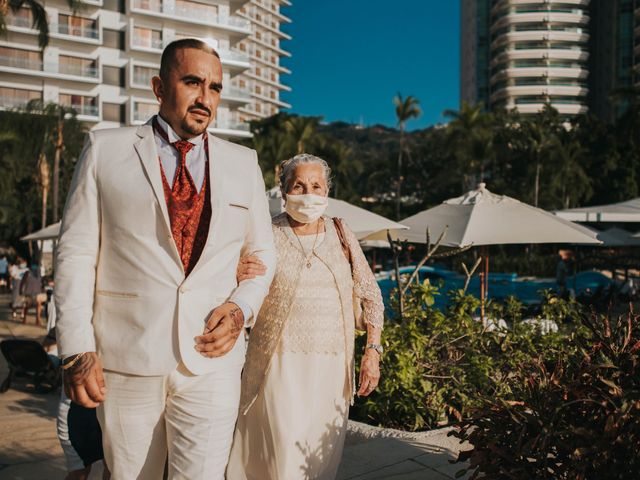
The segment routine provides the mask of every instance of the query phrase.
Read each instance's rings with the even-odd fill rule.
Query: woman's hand
[[[251,254],[240,259],[237,269],[237,282],[239,283],[244,280],[252,279],[258,276],[266,275],[266,267],[259,257]]]
[[[358,396],[367,396],[372,393],[378,385],[380,377],[380,371],[379,367],[380,355],[376,350],[368,348],[362,358],[359,379],[359,389],[357,393]]]

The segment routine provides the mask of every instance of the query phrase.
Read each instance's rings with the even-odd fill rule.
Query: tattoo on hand
[[[239,307],[235,307],[230,313],[231,318],[233,322],[231,333],[237,336],[244,326],[244,320],[242,312]]]
[[[88,354],[79,359],[74,365],[65,371],[63,376],[65,385],[71,387],[81,385],[86,381],[93,369],[96,363],[96,357],[92,354]]]

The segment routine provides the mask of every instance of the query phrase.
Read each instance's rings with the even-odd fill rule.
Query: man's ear
[[[151,79],[152,89],[157,99],[161,104],[164,96],[164,88],[162,80],[159,76],[155,76]]]

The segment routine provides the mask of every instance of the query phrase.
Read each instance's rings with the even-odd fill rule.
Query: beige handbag
[[[362,299],[355,294],[355,281],[354,279],[353,302],[353,310],[355,322],[355,329],[362,331],[366,331],[366,323],[364,317],[364,310],[362,306]],[[340,218],[334,217],[333,219],[343,252],[350,265],[353,278],[353,261],[351,251],[344,232],[344,227]]]

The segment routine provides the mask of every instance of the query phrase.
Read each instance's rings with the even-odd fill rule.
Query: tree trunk
[[[59,187],[60,165],[62,150],[64,145],[63,136],[63,118],[59,118],[57,126],[57,132],[55,144],[55,150],[53,172],[52,212],[53,224],[59,220]]]
[[[400,148],[398,157],[397,168],[396,198],[396,220],[400,221],[401,207],[401,198],[402,174],[402,158],[404,147],[404,130],[401,126],[400,133]]]
[[[539,186],[540,174],[541,166],[539,161],[537,161],[536,166],[535,182],[534,189],[534,206],[538,208],[539,198]]]

